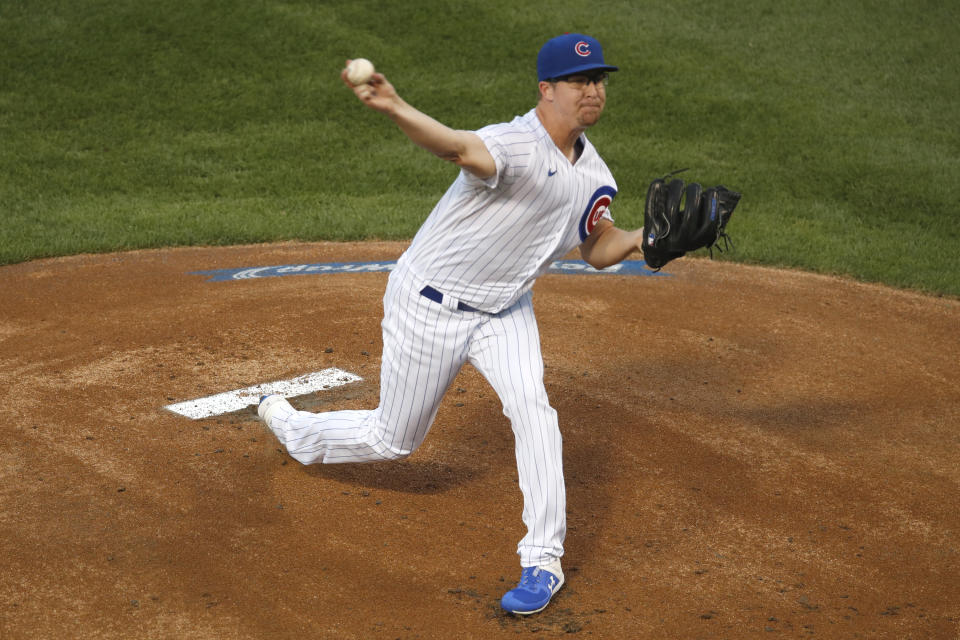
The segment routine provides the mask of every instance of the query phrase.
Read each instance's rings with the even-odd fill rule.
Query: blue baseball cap
[[[574,74],[597,70],[610,71],[617,71],[618,67],[605,64],[603,53],[600,42],[590,36],[569,33],[551,39],[544,44],[538,54],[537,63],[538,79],[542,81],[554,79]]]

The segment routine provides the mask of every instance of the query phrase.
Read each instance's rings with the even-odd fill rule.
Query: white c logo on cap
[[[588,57],[591,53],[589,48],[590,44],[585,41],[579,41],[575,46],[575,50],[576,54],[582,57]]]

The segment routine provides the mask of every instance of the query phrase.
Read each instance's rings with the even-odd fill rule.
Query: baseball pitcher
[[[379,406],[375,409],[316,413],[296,411],[281,395],[262,397],[258,413],[294,458],[304,464],[365,462],[398,459],[411,455],[426,437],[443,396],[464,363],[471,362],[497,392],[513,430],[526,533],[518,545],[521,573],[519,584],[502,597],[502,608],[519,615],[542,611],[565,582],[561,563],[566,528],[566,501],[558,420],[545,391],[543,359],[530,289],[553,262],[578,247],[584,260],[598,270],[616,264],[637,250],[662,251],[672,259],[681,255],[685,245],[662,247],[681,234],[682,221],[668,221],[671,205],[657,192],[651,206],[656,205],[660,223],[629,232],[614,226],[610,206],[618,191],[613,175],[584,132],[599,121],[606,103],[608,76],[618,68],[606,63],[599,41],[583,34],[566,34],[546,41],[537,58],[539,97],[536,107],[510,121],[471,131],[453,130],[406,103],[383,74],[374,72],[370,64],[348,66],[340,75],[363,105],[385,115],[414,143],[459,166],[460,173],[436,205],[389,277],[384,299],[383,346]],[[701,201],[720,219],[714,196],[674,209],[700,217]],[[716,223],[714,241],[723,229]]]

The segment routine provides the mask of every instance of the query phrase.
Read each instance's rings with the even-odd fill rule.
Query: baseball
[[[369,81],[375,70],[373,64],[368,60],[364,58],[358,58],[350,61],[347,67],[347,78],[350,83],[355,86],[366,83]]]

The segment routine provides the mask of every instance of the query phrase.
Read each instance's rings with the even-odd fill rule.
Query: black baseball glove
[[[699,183],[686,184],[681,180],[673,177],[678,171],[655,180],[649,185],[644,214],[644,229],[643,251],[645,263],[652,269],[658,270],[672,260],[681,257],[688,252],[706,247],[712,249],[715,245],[719,251],[723,251],[717,243],[722,239],[726,248],[732,244],[725,228],[741,197],[739,193],[720,185],[704,190]]]

